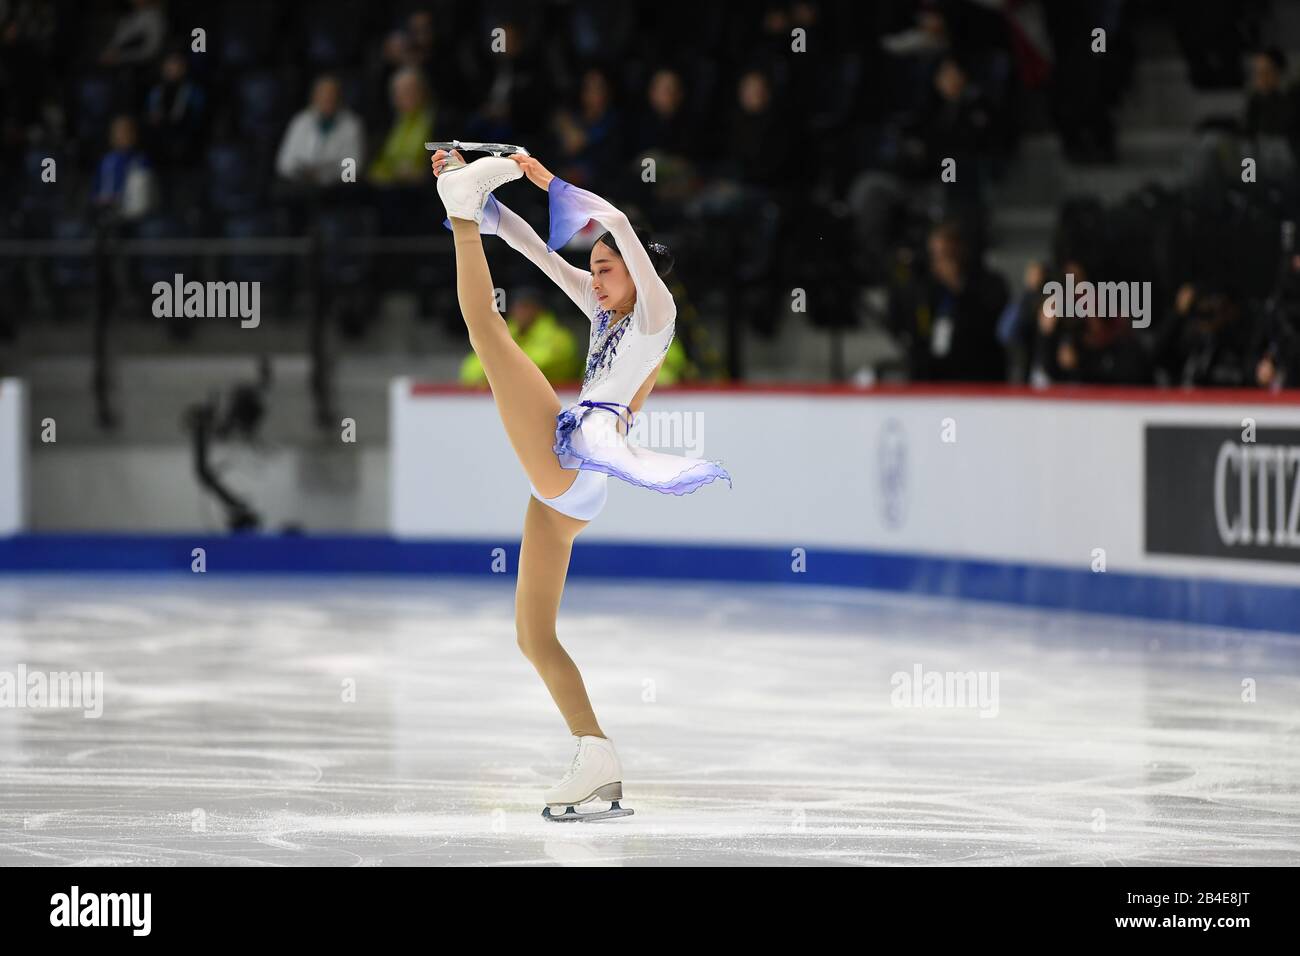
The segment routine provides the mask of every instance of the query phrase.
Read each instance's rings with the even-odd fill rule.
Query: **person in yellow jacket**
[[[580,382],[583,370],[584,356],[579,353],[575,337],[542,302],[539,294],[534,288],[516,290],[506,320],[511,336],[538,367],[552,385],[566,385]],[[478,357],[472,350],[462,362],[459,378],[461,385],[475,387],[487,387],[487,380]]]
[[[417,69],[408,67],[394,74],[391,81],[391,95],[394,114],[394,120],[389,132],[369,169],[369,179],[377,186],[411,185],[420,182],[427,173],[427,163],[424,143],[433,136],[434,112],[424,78]]]

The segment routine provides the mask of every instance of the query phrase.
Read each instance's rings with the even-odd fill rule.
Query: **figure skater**
[[[553,820],[587,820],[629,815],[634,811],[622,807],[622,770],[615,748],[598,723],[577,667],[556,638],[557,618],[574,539],[604,507],[609,476],[662,493],[682,495],[718,478],[732,479],[719,462],[660,453],[629,444],[627,435],[654,383],[674,333],[676,306],[663,280],[673,259],[662,244],[642,245],[624,214],[596,195],[560,180],[527,153],[486,157],[467,164],[458,149],[437,149],[430,160],[454,239],[459,305],[511,444],[526,472],[532,492],[525,516],[518,571],[515,611],[518,645],[541,676],[578,744],[569,772],[545,796],[544,817]],[[497,308],[481,234],[496,234],[534,263],[591,319],[588,359],[578,402],[564,407],[549,382],[513,339]],[[524,176],[549,195],[550,237],[546,243],[520,217],[490,194],[495,188]],[[593,218],[607,230],[591,248],[589,272],[569,264],[556,251]],[[611,802],[608,810],[579,813],[574,808],[595,800]]]

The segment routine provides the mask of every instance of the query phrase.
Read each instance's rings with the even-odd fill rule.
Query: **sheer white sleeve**
[[[636,318],[641,332],[652,333],[661,331],[676,319],[676,307],[672,295],[656,270],[649,253],[636,235],[626,215],[601,197],[554,177],[549,185],[550,235],[547,247],[552,250],[562,247],[590,220],[595,219],[612,234],[637,290]]]
[[[480,234],[496,235],[535,264],[544,273],[584,312],[589,321],[593,321],[597,308],[590,273],[569,263],[557,252],[549,250],[547,245],[525,220],[493,196],[489,196],[480,226]]]

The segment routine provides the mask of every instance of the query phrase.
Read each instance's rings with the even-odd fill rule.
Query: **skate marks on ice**
[[[559,827],[540,818],[541,794],[565,770],[573,745],[540,682],[513,642],[512,582],[309,578],[185,580],[37,577],[0,579],[0,671],[103,671],[105,712],[95,720],[71,710],[0,708],[0,864],[502,865],[822,864],[1297,864],[1300,811],[1300,648],[1289,638],[814,588],[571,582],[562,610],[560,638],[581,667],[604,728],[620,747],[628,818]],[[996,672],[997,700],[980,707],[899,707],[892,681],[920,666],[925,672]],[[1256,681],[1257,702],[1241,701],[1246,679]]]

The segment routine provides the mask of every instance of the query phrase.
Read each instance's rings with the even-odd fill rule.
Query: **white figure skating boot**
[[[464,165],[444,168],[437,181],[437,189],[449,216],[481,223],[484,206],[490,193],[500,185],[523,176],[523,170],[512,160],[501,157],[492,156],[481,158]]]
[[[547,791],[544,798],[547,805],[542,814],[545,819],[556,821],[590,821],[632,815],[635,811],[620,807],[619,802],[622,798],[621,764],[610,739],[591,735],[578,736],[577,751],[567,773],[557,786]],[[608,810],[578,812],[575,807],[597,800],[612,802]],[[552,809],[561,809],[561,813],[553,813]]]

